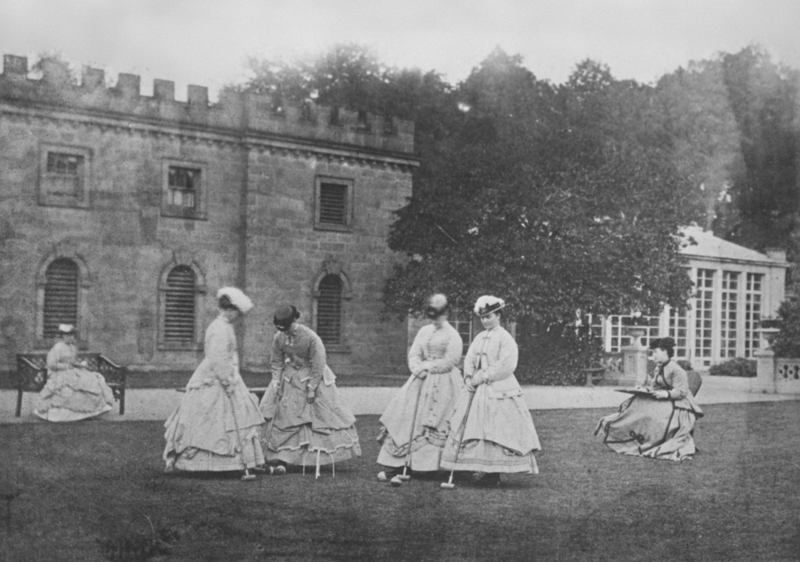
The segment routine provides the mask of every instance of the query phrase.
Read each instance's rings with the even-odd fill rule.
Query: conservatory
[[[689,361],[694,369],[704,369],[714,364],[733,358],[753,358],[760,347],[759,321],[763,318],[773,317],[784,298],[785,275],[788,265],[784,250],[769,250],[763,254],[721,239],[697,227],[689,227],[683,232],[697,243],[681,250],[688,259],[689,272],[696,290],[686,311],[678,311],[667,306],[660,316],[642,317],[637,323],[643,325],[645,333],[640,342],[646,346],[650,338],[670,336],[676,340],[675,358]],[[592,319],[592,331],[602,339],[607,352],[618,352],[634,342],[624,328],[626,316],[614,315]]]

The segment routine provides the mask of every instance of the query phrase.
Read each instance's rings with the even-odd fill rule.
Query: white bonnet
[[[243,313],[247,313],[252,309],[254,305],[250,298],[239,289],[235,287],[222,287],[217,293],[217,300],[224,296],[227,296],[233,306],[234,306]]]
[[[505,307],[505,302],[501,299],[493,296],[485,295],[480,297],[479,297],[475,304],[474,310],[475,314],[482,316],[499,310]]]

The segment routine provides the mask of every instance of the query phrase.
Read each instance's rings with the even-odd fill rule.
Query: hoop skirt
[[[667,460],[679,460],[693,456],[697,452],[692,434],[696,418],[695,413],[690,410],[677,407],[672,400],[658,400],[644,396],[632,396],[621,405],[618,412],[602,417],[594,434],[602,434],[604,443],[615,452],[625,454]]]
[[[443,452],[441,465],[442,469],[492,473],[521,473],[538,474],[538,466],[534,455],[541,447],[530,413],[519,388],[504,392],[496,392],[492,385],[482,384],[472,393],[466,390],[461,395],[450,423],[448,438]],[[457,458],[456,452],[463,427],[463,436]],[[469,407],[466,427],[462,425]]]

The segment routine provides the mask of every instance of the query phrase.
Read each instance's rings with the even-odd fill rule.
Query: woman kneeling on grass
[[[599,422],[595,435],[602,434],[604,443],[617,453],[667,460],[679,461],[692,458],[696,451],[692,434],[696,419],[704,415],[689,388],[687,373],[673,359],[675,343],[671,337],[654,339],[650,345],[657,366],[653,374],[648,376],[643,393],[634,395],[621,405],[618,412],[604,417]]]
[[[467,389],[461,396],[449,425],[450,430],[442,457],[441,468],[448,470],[473,471],[473,481],[480,485],[499,486],[501,473],[519,473],[538,474],[538,468],[533,452],[540,450],[540,443],[529,411],[522,396],[521,388],[514,374],[518,359],[518,347],[512,336],[500,325],[504,300],[491,296],[481,296],[476,303],[474,311],[480,318],[485,330],[476,336],[469,349],[464,362],[464,373]]]
[[[277,330],[273,340],[271,367],[273,380],[261,401],[260,408],[268,422],[263,443],[267,461],[303,466],[327,464],[342,461],[361,454],[354,416],[340,398],[335,382],[335,375],[327,365],[325,348],[319,336],[311,329],[296,322],[301,315],[294,306],[280,306],[274,316],[274,324]]]
[[[251,301],[239,288],[223,287],[217,294],[219,315],[206,330],[204,345],[205,357],[191,377],[179,406],[166,421],[166,445],[163,456],[167,472],[177,469],[188,471],[232,471],[253,468],[265,462],[259,439],[261,426],[264,421],[257,404],[242,380],[239,371],[237,344],[233,324],[241,319],[253,306]]]

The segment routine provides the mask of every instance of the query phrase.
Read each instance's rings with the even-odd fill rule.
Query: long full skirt
[[[429,375],[423,380],[412,376],[395,395],[379,420],[382,426],[378,439],[381,446],[377,461],[381,465],[389,467],[404,467],[410,449],[409,467],[415,471],[434,471],[439,469],[443,449],[447,438],[448,422],[454,411],[459,396],[464,387],[459,371],[455,369],[447,373]]]
[[[355,426],[355,417],[342,400],[335,384],[320,383],[313,403],[309,404],[306,398],[306,383],[309,377],[308,367],[297,369],[291,365],[287,365],[284,373],[283,396],[278,402],[275,383],[270,386],[261,401],[260,410],[268,421],[261,440],[268,463],[278,461],[289,464],[305,466],[324,465],[339,462],[361,455],[360,443]]]
[[[540,450],[540,443],[529,411],[520,391],[495,395],[486,384],[480,386],[472,393],[466,390],[462,393],[449,425],[450,430],[442,456],[441,468],[448,470],[458,470],[491,473],[521,473],[538,474],[538,469],[534,452]]]
[[[260,440],[261,427],[264,421],[256,401],[238,376],[233,384],[233,392],[230,397],[218,382],[187,388],[179,406],[170,416],[165,424],[166,446],[163,455],[168,470],[173,468],[188,471],[231,471],[254,467],[265,463]]]
[[[38,402],[34,410],[35,414],[45,420],[55,422],[75,421],[95,417],[110,411],[113,407],[114,401],[113,393],[106,383],[104,377],[99,373],[81,368],[74,368],[52,373],[38,397]]]
[[[697,452],[692,434],[696,419],[695,413],[689,410],[677,408],[671,400],[659,400],[642,396],[633,396],[621,404],[618,412],[602,417],[595,431],[595,435],[601,435],[604,443],[617,453],[667,460],[679,461],[693,456]]]

